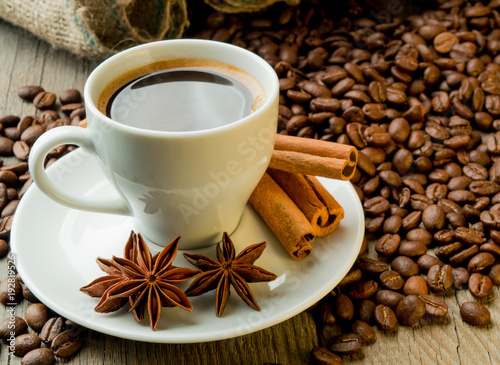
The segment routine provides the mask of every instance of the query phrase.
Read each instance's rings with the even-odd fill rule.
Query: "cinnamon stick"
[[[257,212],[273,232],[285,249],[293,258],[298,260],[306,258],[310,254],[312,250],[310,243],[315,237],[315,231],[314,229],[304,214],[281,187],[276,183],[270,175],[266,173],[257,186],[250,197],[249,201]]]
[[[357,162],[358,153],[355,147],[338,143],[298,137],[277,134],[274,149],[269,167],[275,169],[296,173],[300,173],[305,175],[320,176],[336,179],[345,180],[350,180],[354,174]]]
[[[285,192],[303,213],[311,224],[315,231],[316,236],[324,236],[332,232],[339,226],[340,222],[344,217],[344,210],[331,194],[326,190],[316,177],[312,176],[271,169],[268,172],[274,180]]]

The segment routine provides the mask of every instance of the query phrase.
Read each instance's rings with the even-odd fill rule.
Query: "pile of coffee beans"
[[[312,358],[319,364],[338,364],[342,359],[338,355],[355,354],[365,344],[375,340],[374,324],[383,332],[392,331],[399,325],[412,326],[424,318],[441,318],[447,315],[448,307],[444,298],[455,290],[468,289],[476,300],[461,304],[460,314],[467,323],[480,326],[490,324],[490,313],[484,304],[491,300],[491,290],[500,280],[500,0],[478,1],[451,0],[434,9],[400,19],[389,11],[355,8],[357,17],[332,18],[331,14],[339,14],[337,2],[304,3],[294,8],[275,8],[258,16],[211,14],[206,18],[206,27],[194,36],[232,43],[257,53],[273,66],[280,80],[279,133],[355,145],[360,151],[357,171],[352,181],[362,203],[366,217],[366,240],[354,267],[331,294],[319,302],[312,311],[317,320],[320,346],[312,350]],[[336,327],[338,335],[332,337],[325,328]]]
[[[6,312],[9,316],[0,323],[0,337],[6,341],[8,353],[22,357],[22,365],[54,364],[57,358],[68,358],[78,351],[83,343],[79,335],[86,330],[69,320],[64,319],[53,312],[35,297],[16,272],[15,263],[17,258],[11,255],[9,242],[12,220],[19,201],[32,182],[27,161],[31,147],[40,135],[52,128],[64,125],[81,125],[85,120],[85,109],[81,101],[81,95],[78,90],[69,89],[59,95],[60,106],[56,94],[45,91],[41,86],[24,86],[17,91],[20,98],[33,103],[40,114],[21,117],[10,115],[0,117],[0,156],[17,158],[17,162],[3,165],[3,159],[0,163],[0,235],[0,257],[6,256],[8,272],[8,276],[0,282],[0,303],[6,306]],[[73,150],[76,146],[59,146],[49,153],[46,162],[46,167],[69,151]],[[31,303],[26,310],[23,318],[12,312],[23,299]],[[62,118],[57,109],[64,115]]]

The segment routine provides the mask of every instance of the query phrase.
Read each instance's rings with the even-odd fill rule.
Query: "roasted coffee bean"
[[[459,266],[465,263],[469,260],[475,255],[479,252],[479,248],[477,245],[473,245],[455,254],[449,258],[449,261],[451,265],[455,266]]]
[[[495,264],[491,266],[487,272],[488,277],[490,278],[493,284],[498,285],[500,284],[500,264]]]
[[[320,303],[319,301],[319,312],[320,318],[323,324],[326,325],[332,325],[336,323],[337,323],[337,319],[333,313],[332,308],[329,302],[325,301],[321,301]]]
[[[48,307],[41,303],[30,304],[25,313],[25,319],[27,323],[34,331],[39,332],[41,331],[44,325],[50,317],[50,311]]]
[[[420,256],[417,261],[417,264],[421,271],[427,273],[430,268],[431,267],[435,265],[440,265],[441,266],[445,264],[438,258],[434,256],[427,254],[423,254],[425,255]]]
[[[67,89],[60,94],[59,97],[61,104],[81,103],[81,95],[79,91],[75,89]]]
[[[455,236],[459,241],[464,243],[467,244],[481,244],[487,241],[485,237],[484,232],[479,231],[472,228],[462,227],[458,227],[455,231]]]
[[[378,286],[377,282],[373,280],[368,280],[370,281],[363,281],[357,284],[356,284],[347,291],[347,295],[352,298],[355,299],[366,299],[370,297],[377,292]]]
[[[55,359],[52,350],[47,348],[38,348],[29,352],[23,357],[21,361],[21,365],[51,365],[55,364]]]
[[[362,339],[363,343],[369,343],[374,341],[376,337],[376,334],[374,329],[367,323],[361,320],[356,320],[351,323],[350,328],[351,332],[356,334]]]
[[[404,295],[392,290],[379,290],[375,295],[375,302],[378,304],[383,304],[395,310],[398,304],[404,297]]]
[[[358,259],[356,262],[356,266],[362,270],[364,272],[372,274],[377,274],[385,271],[388,270],[388,264],[378,260],[363,257]]]
[[[42,92],[38,93],[33,100],[33,103],[36,108],[40,110],[52,109],[56,101],[56,96],[54,93],[42,91]]]
[[[427,277],[427,283],[430,289],[434,292],[443,292],[451,288],[453,284],[453,274],[452,267],[449,265],[438,266],[440,265],[434,265],[428,270]]]
[[[0,324],[0,338],[8,339],[12,333],[16,337],[23,334],[27,332],[28,326],[25,321],[25,320],[18,316],[14,316],[13,318],[9,317],[5,318]]]
[[[427,246],[428,246],[433,242],[433,238],[432,234],[428,231],[422,228],[417,228],[410,231],[406,234],[406,239],[409,241],[418,241],[422,243]]]
[[[421,211],[413,211],[404,217],[402,221],[402,228],[405,230],[411,230],[418,227],[421,221],[421,217],[422,213]]]
[[[14,305],[18,303],[22,298],[22,288],[20,283],[18,279],[11,277],[7,277],[0,282],[0,303],[7,305],[9,304]]]
[[[495,257],[491,254],[487,252],[481,252],[476,255],[470,259],[470,260],[467,267],[470,273],[471,272],[477,272],[481,271],[495,263]]]
[[[15,356],[22,357],[32,350],[36,349],[36,348],[40,347],[41,343],[40,339],[37,335],[33,334],[25,334],[15,337],[15,348],[13,352]]]
[[[387,332],[394,330],[396,328],[398,321],[396,315],[393,310],[389,307],[382,304],[376,306],[374,313],[374,318],[377,325],[380,330]]]
[[[345,321],[351,321],[354,316],[354,306],[352,300],[346,295],[341,293],[336,295],[334,299],[334,314],[337,319]]]
[[[382,228],[384,233],[395,234],[397,234],[402,226],[402,218],[398,215],[394,215],[392,216],[391,216],[386,219],[385,220]]]
[[[10,250],[10,245],[7,241],[0,239],[0,257],[7,255]]]
[[[362,273],[360,269],[356,268],[351,268],[351,269],[346,275],[337,285],[339,288],[353,284],[360,281],[362,277]]]
[[[428,289],[426,281],[423,277],[416,275],[418,276],[413,276],[408,278],[405,284],[404,283],[403,291],[406,295],[410,295],[414,294],[415,295],[428,294]]]
[[[468,286],[470,293],[475,297],[479,299],[486,298],[490,292],[492,288],[492,282],[490,278],[486,275],[477,272],[471,274],[469,279]]]
[[[392,270],[388,270],[380,274],[379,279],[380,282],[382,286],[390,290],[398,290],[402,288],[405,283],[404,279],[401,276],[398,272]]]
[[[332,338],[329,343],[329,349],[333,352],[340,355],[349,355],[353,354],[357,352],[361,349],[363,342],[360,336],[354,333],[346,333],[339,335]]]
[[[468,270],[462,267],[457,267],[459,268],[453,268],[453,285],[455,289],[462,289],[462,288],[467,286],[469,280],[470,274]]]
[[[369,299],[362,299],[364,300],[360,300],[357,306],[356,311],[356,316],[361,320],[367,323],[372,323],[374,313],[376,305],[377,304],[373,301]]]
[[[430,316],[430,317],[439,318],[445,317],[448,311],[448,307],[446,303],[442,300],[438,298],[434,297],[430,295],[425,294],[423,295],[419,295],[419,298],[424,302],[426,314]]]
[[[468,323],[472,325],[479,326],[483,326],[489,324],[491,320],[491,316],[489,310],[485,306],[480,303],[476,302],[464,302],[460,307],[460,314],[463,320]]]
[[[399,249],[398,251],[399,255],[411,257],[420,256],[426,253],[427,252],[427,248],[424,244],[419,241],[405,241],[400,244]]]
[[[48,320],[44,325],[40,333],[40,336],[41,340],[45,343],[49,343],[59,334],[63,331],[64,323],[64,321],[62,317],[53,317]]]
[[[18,96],[24,100],[29,101],[31,102],[38,94],[44,91],[44,90],[41,86],[31,85],[27,85],[21,87],[17,89]]]
[[[445,224],[445,219],[446,217],[444,209],[440,206],[436,204],[430,204],[423,210],[422,215],[422,222],[426,228],[430,231],[438,231],[444,228]]]
[[[55,356],[62,358],[67,358],[75,354],[80,348],[82,344],[78,331],[66,330],[54,338],[51,345],[51,348]]]
[[[400,323],[406,326],[411,326],[419,322],[421,318],[426,314],[426,308],[424,302],[416,295],[408,295],[400,301],[396,309],[396,315],[399,322]]]
[[[415,275],[419,275],[419,268],[415,262],[409,258],[405,256],[397,256],[391,263],[391,269],[400,273],[403,278],[406,278]]]
[[[315,364],[320,365],[341,365],[342,363],[342,358],[323,347],[317,346],[316,346],[311,350],[311,355]]]

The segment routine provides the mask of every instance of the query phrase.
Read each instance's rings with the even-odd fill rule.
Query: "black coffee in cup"
[[[117,122],[142,129],[165,131],[193,131],[211,129],[226,125],[241,119],[258,109],[265,99],[264,91],[258,82],[246,72],[225,64],[205,60],[191,59],[179,59],[159,62],[126,73],[106,87],[99,101],[99,109],[109,117]]]

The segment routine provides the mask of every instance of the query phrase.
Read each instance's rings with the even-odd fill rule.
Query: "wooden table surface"
[[[262,364],[266,362],[284,364],[311,364],[310,351],[318,342],[315,324],[310,313],[304,312],[282,323],[252,334],[221,341],[192,344],[152,344],[121,339],[92,331],[84,335],[84,344],[80,352],[68,360],[60,360],[58,363],[83,364]],[[500,364],[500,300],[493,300],[500,295],[499,287],[494,287],[491,303],[486,303],[492,315],[492,325],[487,328],[475,328],[463,322],[459,314],[459,304],[473,299],[467,290],[450,294],[445,299],[449,307],[449,314],[439,322],[423,318],[418,325],[411,327],[399,326],[395,333],[387,334],[377,331],[377,338],[374,343],[364,347],[360,353],[345,359],[344,364]],[[73,56],[64,51],[54,49],[25,31],[0,20],[0,115],[12,114],[23,116],[35,113],[35,108],[29,103],[22,102],[17,96],[17,87],[32,84],[42,85],[45,89],[58,94],[69,88],[83,89],[86,77],[97,64]],[[21,364],[20,358],[9,358],[6,344],[0,347],[0,364]],[[0,280],[7,276],[6,258],[1,258],[0,263]],[[23,316],[28,303],[24,301],[16,306],[17,314]],[[0,305],[0,320],[9,316],[4,307]]]

